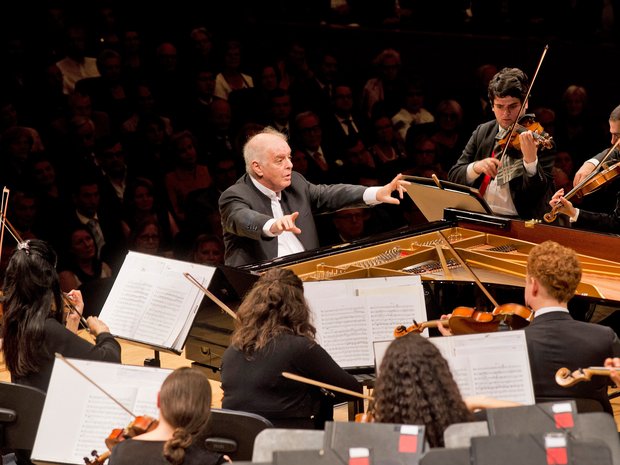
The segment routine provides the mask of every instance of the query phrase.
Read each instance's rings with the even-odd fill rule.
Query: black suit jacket
[[[548,210],[548,202],[552,197],[554,190],[552,171],[554,164],[555,150],[538,150],[538,156],[537,173],[533,176],[521,176],[513,179],[509,182],[512,199],[520,218],[526,219],[541,218]],[[453,182],[466,185],[468,184],[466,176],[467,167],[470,163],[490,157],[496,144],[495,138],[499,130],[498,122],[494,120],[478,126],[469,140],[461,156],[450,170],[448,176],[449,180]],[[480,187],[485,175],[481,174],[473,183],[474,188]],[[520,153],[514,156],[521,157]]]
[[[620,356],[620,342],[612,329],[605,326],[573,320],[569,314],[564,312],[551,312],[535,318],[525,330],[535,396],[539,400],[546,398],[583,398],[598,400],[607,412],[613,412],[607,395],[608,377],[593,377],[591,381],[579,383],[569,388],[559,386],[555,380],[555,373],[559,368],[566,367],[572,371],[591,366],[602,366],[605,358]]]
[[[239,266],[277,257],[278,243],[277,237],[264,237],[262,231],[264,224],[273,217],[270,199],[255,187],[247,173],[232,186],[222,193],[219,204],[224,234],[225,252],[225,264],[231,266]],[[285,215],[298,211],[299,215],[295,224],[303,231],[297,236],[306,250],[319,247],[319,240],[313,216],[314,212],[331,211],[346,207],[364,206],[363,195],[366,187],[343,184],[329,185],[313,185],[300,174],[293,171],[290,186],[281,192],[281,206]]]

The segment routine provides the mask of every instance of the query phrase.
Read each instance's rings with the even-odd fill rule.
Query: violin
[[[601,171],[595,171],[583,180],[576,186],[563,196],[568,200],[574,197],[579,199],[596,191],[610,181],[616,178],[620,173],[620,162],[607,167]],[[544,215],[544,220],[549,223],[555,220],[559,210],[562,206],[562,203],[558,201],[552,208],[552,210]],[[607,152],[600,165],[602,167],[607,159],[620,143],[619,138]]]
[[[508,303],[496,306],[492,312],[494,317],[494,321],[496,321],[500,324],[505,323],[512,329],[521,329],[529,325],[533,317],[534,312],[522,305],[514,303]]]
[[[452,333],[456,335],[481,333],[482,332],[492,332],[497,330],[500,321],[495,322],[492,312],[479,311],[469,307],[459,306],[454,309],[448,319],[438,320],[433,320],[417,324],[414,320],[414,324],[408,327],[401,325],[394,330],[394,337],[401,337],[412,332],[417,333],[421,333],[424,329],[441,325],[449,327]]]
[[[415,323],[408,327],[401,325],[394,330],[394,337],[401,337],[411,332],[421,333],[424,329],[441,325],[449,327],[452,334],[457,335],[491,332],[497,331],[501,323],[505,323],[512,329],[521,329],[528,325],[533,316],[533,312],[526,307],[515,303],[510,303],[497,306],[492,312],[477,311],[473,308],[460,306],[454,309],[452,313],[448,319],[427,321],[419,324]]]
[[[514,124],[514,130],[508,132],[508,134],[504,138],[497,141],[498,146],[503,149],[507,144],[515,149],[520,151],[520,140],[518,136],[520,134],[527,131],[531,131],[537,146],[548,149],[552,148],[554,144],[552,138],[535,119],[535,115],[531,114],[525,114]]]
[[[83,458],[86,465],[102,465],[109,457],[114,446],[123,441],[135,437],[153,430],[158,426],[158,420],[146,415],[141,416],[137,416],[124,428],[114,428],[105,440],[105,443],[108,450],[102,454],[98,454],[96,450],[91,451],[92,460],[88,457]]]
[[[580,368],[571,372],[568,368],[564,367],[557,370],[555,378],[557,384],[563,387],[570,387],[580,382],[591,380],[593,376],[610,376],[611,372],[619,371],[615,368],[599,367]]]

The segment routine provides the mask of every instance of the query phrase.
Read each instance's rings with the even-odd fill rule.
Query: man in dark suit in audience
[[[565,367],[572,371],[581,368],[592,366],[601,366],[607,358],[620,356],[620,342],[613,329],[602,325],[573,320],[567,309],[567,303],[574,295],[581,278],[581,266],[574,251],[551,241],[547,241],[532,248],[528,258],[525,291],[525,302],[534,312],[534,318],[525,330],[535,395],[537,402],[562,398],[575,398],[578,404],[583,399],[598,401],[606,412],[613,413],[607,394],[608,378],[594,376],[591,381],[579,383],[569,388],[559,386],[555,380],[555,373],[560,368]]]

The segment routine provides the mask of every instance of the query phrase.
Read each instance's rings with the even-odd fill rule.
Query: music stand
[[[479,213],[493,214],[493,212],[478,190],[472,187],[436,179],[414,176],[405,176],[403,179],[411,183],[405,187],[412,200],[418,207],[422,213],[429,222],[442,220],[444,216],[444,209],[451,208]]]

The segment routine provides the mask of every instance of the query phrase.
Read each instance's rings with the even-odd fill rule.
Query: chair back
[[[252,460],[255,439],[258,434],[265,429],[273,427],[272,423],[264,417],[252,413],[225,409],[212,409],[210,414],[205,443],[206,448],[211,451],[228,455],[233,461]]]
[[[273,459],[273,451],[319,450],[323,447],[324,431],[315,430],[272,428],[268,428],[258,433],[255,440],[252,458],[252,462],[271,462]]]
[[[32,450],[34,443],[45,399],[45,393],[38,389],[28,386],[4,382],[0,382],[0,448],[28,450]]]

